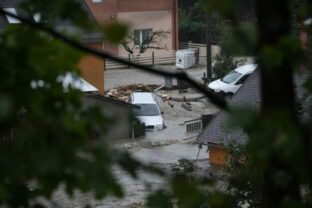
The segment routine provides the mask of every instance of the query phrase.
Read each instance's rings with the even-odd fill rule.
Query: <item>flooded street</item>
[[[159,91],[155,93],[161,110],[164,112],[164,118],[167,128],[157,131],[147,131],[145,136],[135,140],[120,141],[114,144],[118,147],[127,149],[133,156],[141,161],[149,164],[153,164],[157,166],[170,171],[172,166],[178,164],[181,159],[195,160],[198,152],[198,147],[194,140],[200,132],[195,132],[187,133],[184,122],[199,118],[205,113],[212,114],[218,111],[207,99],[203,98],[201,94],[192,89],[188,89],[187,91],[182,93],[177,90],[167,91]],[[127,195],[122,201],[108,198],[104,200],[99,207],[140,207],[144,202],[144,198],[150,190],[144,185],[147,183],[154,187],[165,186],[166,182],[152,175],[146,174],[142,174],[142,178],[138,181],[134,181],[120,172],[118,172],[118,178],[125,187]],[[144,84],[164,84],[164,78],[147,73],[134,69],[117,70],[106,71],[105,78],[105,83],[106,89],[122,85],[143,83]],[[201,80],[205,68],[198,68],[186,70],[195,80]],[[204,148],[200,153],[198,158],[200,161],[197,166],[208,167],[208,154]],[[194,102],[190,102],[192,106],[192,111],[188,111],[181,106],[184,96],[186,99],[193,98],[199,98]],[[180,102],[174,101],[170,101],[173,107],[170,106],[167,101],[162,101],[161,96],[164,93],[170,93],[173,98],[177,98]],[[166,67],[170,70],[175,70],[175,66],[161,66],[162,68]],[[173,80],[174,85],[177,80]]]
[[[177,166],[180,159],[185,159],[194,161],[198,153],[198,147],[195,141],[200,132],[193,132],[187,133],[186,130],[185,122],[199,118],[204,114],[212,114],[219,111],[205,98],[199,93],[192,89],[188,89],[182,93],[177,90],[161,91],[155,92],[156,98],[165,120],[166,128],[158,131],[146,131],[146,135],[134,140],[128,140],[116,141],[111,145],[129,151],[133,157],[145,163],[154,165],[164,170],[170,174],[172,167]],[[76,193],[74,197],[70,199],[61,191],[55,193],[53,203],[50,204],[52,208],[54,203],[61,204],[65,207],[82,207],[88,203],[93,207],[109,208],[114,207],[129,208],[142,207],[148,194],[159,187],[166,187],[167,183],[165,179],[148,173],[140,173],[139,179],[133,179],[125,172],[119,169],[115,169],[114,172],[116,177],[125,190],[125,197],[121,199],[117,199],[113,197],[108,197],[102,200],[98,201],[92,198],[91,194],[84,194]],[[139,71],[135,69],[123,69],[117,70],[105,71],[105,88],[107,89],[122,85],[145,83],[146,84],[164,84],[164,78]],[[204,170],[209,166],[208,161],[208,154],[205,149],[202,149],[198,157],[199,161],[196,164],[198,168]],[[195,68],[188,71],[194,79],[199,80],[206,68]],[[185,99],[197,100],[190,102],[193,110],[189,111],[181,106],[185,97]],[[169,93],[172,95],[171,106],[160,98],[163,93]],[[170,69],[174,70],[175,66],[166,66]]]
[[[189,89],[185,92],[179,92],[178,90],[160,91],[155,92],[160,109],[165,113],[163,115],[167,128],[157,131],[147,131],[145,136],[133,141],[125,141],[117,142],[115,145],[126,149],[133,154],[133,156],[145,162],[156,164],[162,164],[177,163],[179,159],[185,158],[191,160],[196,159],[198,148],[195,143],[195,139],[199,132],[186,133],[184,122],[199,118],[205,113],[212,114],[218,111],[207,99],[203,98],[201,94],[192,89]],[[142,84],[164,84],[164,77],[154,75],[135,69],[122,69],[118,70],[113,70],[105,71],[105,88],[107,89],[123,85],[144,83]],[[195,102],[191,102],[192,106],[192,111],[188,111],[180,105],[184,102],[170,101],[173,107],[170,106],[167,101],[163,102],[160,95],[164,93],[170,93],[173,98],[179,98],[176,100],[181,100],[191,98],[200,98]],[[186,70],[189,75],[196,80],[200,81],[202,76],[205,71],[205,67],[198,67]],[[170,70],[177,70],[175,66],[172,65],[168,66],[156,66],[155,68]],[[199,159],[208,159],[208,153],[203,153],[199,155]],[[173,80],[174,85],[177,80]]]
[[[160,164],[177,163],[179,159],[187,159],[192,160],[196,159],[198,147],[195,143],[195,139],[200,132],[195,132],[187,133],[184,122],[195,119],[200,118],[202,113],[215,113],[216,109],[211,105],[209,104],[203,99],[196,102],[191,102],[194,110],[188,111],[180,106],[182,102],[171,102],[175,107],[170,107],[167,102],[163,102],[158,96],[158,102],[161,109],[164,113],[164,117],[167,128],[157,131],[147,131],[145,136],[136,141],[127,141],[118,145],[126,148],[137,158],[143,161],[155,164]],[[208,154],[201,154],[199,158],[202,159],[208,159]]]

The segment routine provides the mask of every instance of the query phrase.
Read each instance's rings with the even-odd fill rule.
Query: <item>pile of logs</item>
[[[164,86],[156,85],[152,85],[136,84],[132,84],[130,85],[122,86],[104,91],[104,95],[107,97],[124,101],[126,101],[130,94],[134,92],[154,92],[158,90]]]

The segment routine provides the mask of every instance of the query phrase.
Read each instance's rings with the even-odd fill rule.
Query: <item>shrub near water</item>
[[[244,60],[233,60],[235,59],[231,56],[227,55],[217,55],[216,58],[216,62],[213,68],[214,77],[217,79],[224,77],[228,73],[236,68],[244,62]]]

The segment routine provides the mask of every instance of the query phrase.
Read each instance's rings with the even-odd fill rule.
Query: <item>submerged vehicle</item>
[[[157,130],[165,128],[165,125],[163,117],[158,104],[157,102],[154,94],[146,92],[135,92],[130,95],[129,100],[130,103],[136,105],[140,107],[140,109],[134,109],[133,112],[136,117],[139,121],[145,125],[146,129],[153,130]]]

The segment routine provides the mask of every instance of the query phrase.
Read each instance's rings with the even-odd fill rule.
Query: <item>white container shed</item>
[[[185,69],[190,68],[195,65],[196,62],[195,51],[189,50],[178,50],[176,53],[176,66],[181,69]]]

